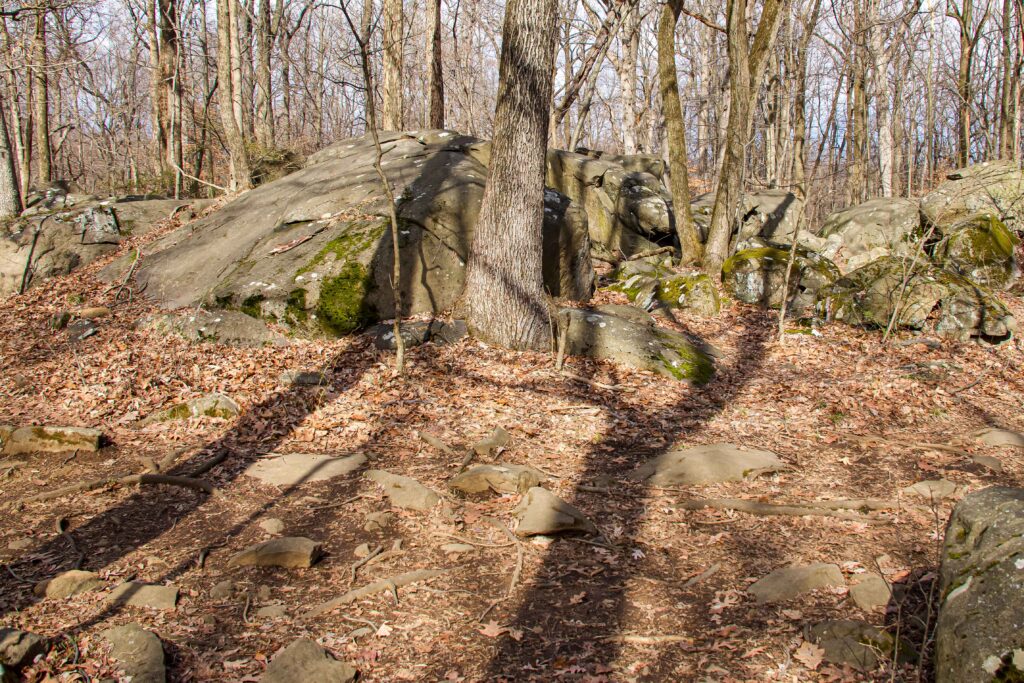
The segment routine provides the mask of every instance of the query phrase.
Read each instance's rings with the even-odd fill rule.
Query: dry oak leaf
[[[816,645],[805,640],[793,655],[795,659],[809,669],[814,670],[823,662],[824,650]]]
[[[479,631],[482,634],[491,638],[496,638],[504,634],[509,630],[507,627],[501,626],[495,621],[491,620],[485,624]]]

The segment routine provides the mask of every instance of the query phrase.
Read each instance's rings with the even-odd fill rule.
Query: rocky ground
[[[879,333],[837,324],[777,340],[773,314],[728,301],[716,318],[677,312],[665,325],[697,336],[718,350],[716,377],[700,389],[624,367],[571,358],[558,374],[548,354],[510,354],[470,340],[410,349],[406,376],[395,377],[392,357],[363,337],[246,349],[187,341],[135,323],[160,312],[144,298],[94,278],[111,257],[2,301],[0,424],[95,426],[105,435],[101,449],[5,454],[0,465],[4,521],[0,533],[0,624],[50,638],[47,653],[22,670],[28,680],[96,680],[115,676],[130,647],[160,659],[139,629],[108,630],[133,624],[160,637],[169,681],[287,680],[267,667],[281,648],[307,637],[370,681],[471,680],[927,680],[930,676],[940,545],[952,504],[965,493],[994,484],[1021,485],[1024,452],[989,427],[1024,432],[1020,342],[992,346],[901,334],[884,346]],[[554,521],[593,532],[519,536],[530,517],[519,504],[551,496],[572,507]],[[490,463],[531,467],[489,471],[489,490],[469,495],[448,486],[469,454],[471,467]],[[703,467],[699,451],[669,456],[683,448],[726,443],[734,470]],[[317,646],[301,641],[288,650],[294,666],[335,666]],[[298,536],[274,560],[292,567],[261,567],[268,550],[236,556],[255,543]],[[135,477],[144,472],[193,477],[214,492]],[[33,587],[75,567],[96,574],[65,577],[71,589]],[[29,498],[99,479],[108,482],[43,500]],[[50,320],[61,310],[75,313],[68,328],[53,330]],[[227,396],[186,409],[176,405],[213,394]],[[626,303],[625,294],[604,291],[598,302]],[[1022,300],[1010,294],[1007,306],[1021,320]],[[139,245],[140,236],[121,245],[121,254]]]

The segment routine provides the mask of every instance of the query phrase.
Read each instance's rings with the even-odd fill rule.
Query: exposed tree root
[[[338,607],[349,604],[361,598],[386,590],[391,590],[397,592],[397,588],[434,578],[445,573],[445,570],[416,570],[385,579],[379,580],[357,589],[352,590],[338,597],[328,601],[306,612],[300,619],[305,620],[313,619]]]
[[[761,516],[825,516],[877,524],[888,523],[889,520],[867,515],[844,511],[847,509],[864,509],[864,505],[857,506],[853,504],[877,503],[877,501],[819,501],[790,505],[771,504],[737,498],[722,498],[718,499],[685,499],[676,501],[677,506],[690,510],[709,508],[720,510],[733,510]],[[841,505],[850,507],[837,509]]]

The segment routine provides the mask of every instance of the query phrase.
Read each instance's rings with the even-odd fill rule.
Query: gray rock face
[[[685,310],[707,317],[715,316],[721,308],[717,289],[709,276],[702,273],[680,273],[661,265],[642,260],[626,261],[615,272],[616,282],[607,288],[624,293],[635,306],[648,310],[657,307]]]
[[[228,566],[247,566],[297,568],[309,568],[322,556],[323,552],[321,544],[304,537],[282,537],[263,542],[252,546],[232,556],[228,562]]]
[[[698,385],[708,382],[714,374],[714,364],[708,355],[685,336],[671,331],[639,323],[617,316],[586,309],[562,309],[560,325],[567,324],[566,343],[566,354],[586,356],[601,360],[607,360]]]
[[[811,565],[787,567],[776,570],[749,586],[747,590],[760,604],[785,601],[817,589],[844,586],[845,581],[840,568],[834,564],[816,563]]]
[[[912,254],[912,242],[915,234],[921,227],[920,207],[916,201],[900,198],[882,198],[871,200],[833,213],[826,219],[819,236],[824,239],[818,253],[831,259],[842,273],[846,273],[884,256],[906,256]]]
[[[480,494],[492,491],[499,493],[524,493],[536,486],[546,479],[545,475],[532,467],[512,464],[498,464],[496,465],[479,465],[453,477],[449,482],[450,487],[468,494]]]
[[[282,334],[272,331],[264,322],[238,311],[228,311],[222,310],[212,311],[191,309],[180,313],[154,315],[140,321],[139,328],[157,331],[162,334],[174,334],[194,342],[222,343],[230,346],[245,347],[282,346],[289,344],[287,338]]]
[[[93,452],[99,450],[103,434],[99,429],[76,427],[36,426],[16,428],[4,442],[3,454],[8,455],[37,452],[63,452],[77,450]]]
[[[404,323],[401,328],[401,334],[406,348],[417,346],[430,342],[440,345],[455,343],[468,335],[468,329],[465,321],[459,320],[448,322],[441,320],[434,320],[427,322],[416,322]],[[372,338],[376,347],[383,350],[395,350],[397,347],[392,325],[379,324],[372,327],[367,332]]]
[[[294,332],[345,334],[394,315],[391,288],[391,243],[384,194],[372,165],[375,153],[371,139],[366,137],[339,142],[311,156],[303,169],[246,193],[213,214],[162,239],[151,248],[158,250],[141,263],[136,277],[150,295],[172,307],[192,306],[201,301],[222,308],[236,308],[292,326]],[[421,134],[390,133],[383,136],[385,152],[383,166],[400,199],[398,208],[404,314],[438,313],[451,307],[461,290],[487,170],[469,149],[478,140],[445,131],[428,131]],[[545,215],[545,286],[553,295],[573,299],[588,299],[594,285],[585,213],[556,193],[548,191]]]
[[[1021,597],[1024,586],[1024,489],[992,487],[966,496],[955,508],[947,528],[940,572],[940,606],[936,630],[935,675],[938,683],[1003,680],[1019,680],[1024,674],[1024,602]]]
[[[162,645],[158,636],[136,624],[132,623],[105,630],[101,635],[111,646],[111,655],[118,663],[119,667],[133,683],[164,683],[166,676],[164,661],[165,657]]]
[[[965,220],[947,229],[945,237],[934,247],[933,255],[937,262],[986,288],[1001,290],[1010,287],[1020,274],[1015,252],[1019,240],[1002,221],[991,215],[982,215]]]
[[[131,581],[123,583],[113,589],[106,598],[107,604],[150,608],[160,610],[171,610],[175,609],[178,597],[178,589],[172,586],[157,585]]]
[[[881,657],[891,657],[895,649],[895,641],[892,636],[867,623],[853,620],[831,620],[808,628],[808,639],[823,649],[825,661],[841,665],[845,664],[864,671],[874,670],[879,664]]]
[[[420,511],[428,511],[441,500],[438,494],[414,479],[410,477],[395,474],[381,470],[369,470],[365,476],[383,487],[384,493],[395,507]]]
[[[743,221],[737,237],[741,241],[755,236],[774,243],[790,244],[796,234],[797,224],[803,209],[802,202],[794,194],[784,190],[768,190],[745,195],[743,199]]]
[[[304,683],[350,683],[356,679],[357,671],[347,664],[336,660],[325,650],[310,639],[299,639],[294,641],[275,656],[261,679],[262,683],[296,683],[300,681]]]
[[[904,489],[904,493],[928,501],[939,501],[956,495],[961,492],[961,488],[954,483],[944,479],[930,480],[918,482]]]
[[[103,585],[97,573],[79,570],[71,570],[62,573],[51,579],[39,582],[34,586],[33,591],[37,596],[49,598],[64,598],[94,590]]]
[[[202,417],[213,417],[227,419],[238,415],[241,411],[239,405],[232,399],[224,394],[212,393],[183,402],[149,416],[141,423],[146,424]]]
[[[359,470],[366,462],[366,456],[362,453],[344,457],[337,457],[321,454],[298,454],[287,454],[259,460],[245,470],[245,475],[270,485],[284,487],[292,487],[307,483],[327,480],[348,475]]]
[[[773,452],[756,449],[743,449],[732,444],[721,443],[693,447],[666,453],[636,470],[630,477],[647,481],[657,486],[674,485],[699,485],[722,482],[739,481],[755,477],[761,474],[785,469],[785,465]]]
[[[1020,218],[1024,213],[1024,175],[1014,162],[996,161],[972,165],[950,173],[947,180],[923,198],[921,204],[922,212],[928,220],[942,228],[953,225],[965,218],[979,214],[990,214],[1008,222],[1008,227],[1018,232],[1024,229],[1024,223]]]
[[[513,511],[513,515],[520,521],[514,533],[524,537],[576,531],[591,534],[599,533],[597,528],[582,512],[545,489],[540,487],[534,487],[529,490],[520,503]]]
[[[975,337],[996,340],[1008,339],[1016,329],[1016,321],[1010,312],[994,295],[967,279],[928,263],[920,262],[911,270],[910,263],[893,257],[883,257],[847,274],[819,292],[817,308],[822,315],[851,324],[859,324],[885,328],[899,304],[897,325],[914,329],[931,329],[931,314],[939,309],[933,332],[944,337],[965,340]]]
[[[36,634],[15,629],[0,628],[0,665],[16,670],[31,663],[37,655],[43,654],[46,650],[46,639]]]
[[[727,291],[742,302],[775,308],[781,307],[783,300],[783,288],[789,257],[789,250],[768,246],[742,249],[725,261],[722,271],[722,281]],[[790,308],[795,314],[813,306],[818,292],[837,280],[840,275],[839,270],[829,260],[798,246],[790,276],[788,297]]]

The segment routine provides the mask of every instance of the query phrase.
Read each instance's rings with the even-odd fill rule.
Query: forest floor
[[[946,519],[959,495],[933,504],[902,491],[920,480],[948,479],[970,492],[993,484],[1022,485],[1024,451],[982,446],[972,434],[989,425],[1024,431],[1024,379],[1021,344],[907,343],[909,332],[883,346],[880,333],[836,325],[776,340],[774,315],[737,303],[712,320],[681,315],[674,326],[702,338],[721,352],[714,381],[699,389],[630,369],[573,358],[566,365],[575,378],[554,372],[549,354],[508,353],[468,339],[451,346],[426,345],[409,350],[405,377],[394,376],[393,354],[376,350],[365,337],[248,350],[190,342],[134,328],[137,320],[157,310],[141,296],[116,303],[108,285],[94,278],[102,262],[0,302],[0,423],[96,426],[110,441],[98,452],[35,454],[0,478],[4,522],[0,527],[0,624],[58,638],[58,646],[29,670],[30,680],[96,680],[116,668],[97,633],[117,623],[138,622],[164,640],[170,681],[257,681],[276,651],[299,636],[311,637],[359,670],[364,681],[927,680],[938,561]],[[567,537],[510,542],[505,532],[519,495],[460,498],[446,489],[466,447],[501,426],[513,437],[493,461],[533,465],[551,475],[547,487],[594,519],[604,538],[595,544]],[[385,530],[364,531],[367,513],[390,509],[378,485],[357,474],[280,490],[241,474],[248,464],[283,453],[365,454],[371,466],[414,477],[443,495],[431,512],[399,511]],[[636,467],[671,448],[719,442],[774,451],[789,469],[740,483],[658,490],[627,478]],[[788,603],[760,605],[745,591],[749,584],[781,566],[836,562],[851,586],[866,571],[906,588],[884,611],[862,613],[843,587],[812,592]],[[884,664],[867,674],[824,662],[804,641],[807,625],[841,618],[864,619],[906,639],[922,655],[918,663]],[[173,612],[106,605],[106,588],[61,600],[36,598],[31,584],[73,567],[81,551],[83,569],[99,572],[107,588],[127,579],[176,585],[181,595]],[[220,495],[172,486],[112,486],[18,506],[21,498],[98,477],[135,473],[177,451],[179,471],[226,452],[226,459],[203,476]],[[840,499],[882,499],[893,505],[862,520],[822,516],[760,516],[729,510],[684,510],[685,499],[727,497],[781,504]],[[269,518],[282,519],[286,535],[307,536],[324,544],[326,557],[308,570],[228,567],[229,556],[270,536],[258,524]],[[177,402],[211,392],[227,393],[243,407],[236,419],[203,418],[139,425],[142,418]],[[417,569],[445,570],[432,580],[374,594],[310,620],[302,613],[354,587]],[[54,312],[99,304],[112,308],[95,335],[79,342],[48,325]],[[298,388],[280,382],[284,370],[325,370],[326,386]],[[398,538],[402,548],[352,572],[360,544],[390,549]],[[420,439],[427,430],[457,449],[448,455]],[[227,597],[211,598],[211,588],[229,578],[239,590]],[[1001,473],[975,463],[971,455],[998,457]],[[471,552],[446,553],[441,546],[459,540],[474,546]],[[1006,297],[1017,319],[1024,322],[1024,301]],[[277,616],[256,616],[267,605]]]

